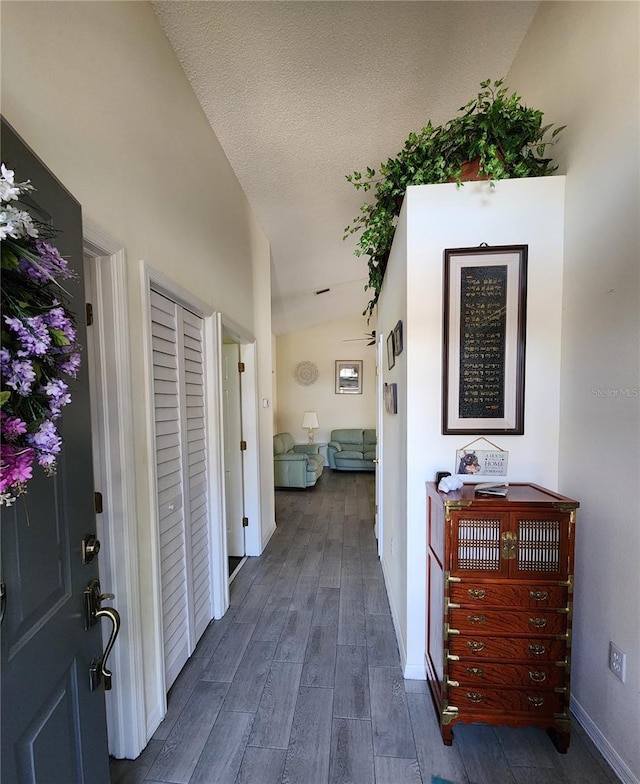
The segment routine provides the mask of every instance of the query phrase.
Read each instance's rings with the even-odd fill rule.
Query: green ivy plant
[[[368,166],[365,172],[355,171],[345,177],[357,190],[374,191],[376,199],[363,203],[359,215],[345,228],[343,240],[360,231],[359,240],[354,252],[357,257],[366,256],[368,260],[369,279],[365,289],[374,293],[363,315],[370,319],[379,296],[403,198],[408,186],[452,182],[462,185],[463,164],[478,159],[479,165],[478,177],[492,181],[507,178],[536,177],[552,174],[557,168],[546,154],[546,150],[565,126],[542,125],[543,112],[524,106],[516,93],[509,94],[501,79],[481,81],[479,93],[460,109],[458,115],[444,125],[435,126],[431,121],[418,133],[411,133],[397,156],[380,165],[378,171]]]

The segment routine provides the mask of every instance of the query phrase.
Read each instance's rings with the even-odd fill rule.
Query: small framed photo
[[[386,384],[385,382],[384,393],[385,411],[390,414],[397,414],[397,383]]]
[[[335,394],[362,394],[362,384],[363,360],[337,360],[335,363]]]
[[[403,350],[403,325],[401,320],[399,320],[396,325],[393,331],[394,339],[394,350],[395,356],[399,356]]]
[[[386,344],[387,350],[388,369],[390,370],[394,367],[395,363],[395,340],[394,329],[388,335]]]

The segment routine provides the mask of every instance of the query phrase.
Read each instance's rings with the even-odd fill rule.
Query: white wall
[[[638,477],[638,456],[640,441],[640,345],[639,148],[639,54],[640,5],[626,2],[542,3],[506,81],[533,105],[543,107],[550,122],[568,125],[554,153],[567,175],[559,472],[561,488],[581,502],[577,520],[572,687],[575,712],[625,781],[640,782],[640,497]],[[608,670],[608,641],[613,640],[627,653],[627,679],[624,685]]]
[[[132,368],[132,400],[145,401],[142,260],[257,337],[259,373],[258,397],[271,397],[269,245],[148,3],[131,2],[35,3],[2,3],[2,109],[4,116],[82,204],[84,218],[125,247],[127,257]],[[155,535],[150,522],[153,493],[149,483],[150,437],[144,404],[134,406],[136,514],[140,552],[139,577],[141,582],[146,717],[158,716],[158,662],[155,656],[151,561],[149,557]],[[269,414],[260,413],[260,432],[267,442],[261,474],[263,499],[273,495]],[[273,523],[272,501],[263,501],[264,525]]]
[[[367,340],[359,340],[376,327],[372,323],[368,325],[364,316],[355,316],[328,322],[321,325],[277,336],[277,393],[276,432],[290,432],[296,442],[307,442],[307,431],[301,427],[304,410],[317,411],[320,428],[315,431],[315,442],[328,442],[331,430],[342,428],[376,428],[376,390],[375,373],[376,351],[375,346],[367,346]],[[363,390],[361,395],[335,394],[335,360],[363,360]],[[317,365],[319,372],[318,380],[312,385],[304,386],[297,383],[293,375],[296,365],[302,361],[310,361]]]
[[[397,414],[382,413],[382,448],[379,455],[382,468],[382,527],[381,560],[402,662],[407,662],[407,609],[408,595],[411,590],[407,572],[408,546],[407,502],[408,498],[407,485],[408,461],[413,458],[406,447],[409,441],[407,400],[408,396],[407,375],[408,343],[413,327],[407,318],[407,210],[403,207],[398,223],[385,276],[384,286],[377,308],[378,331],[384,341],[382,368],[383,383],[397,383]],[[387,339],[399,320],[403,323],[403,352],[395,358],[395,364],[390,371],[387,353]],[[417,677],[424,677],[424,666],[421,666]]]
[[[528,267],[525,391],[525,435],[488,437],[509,453],[508,481],[532,481],[557,490],[560,386],[560,341],[564,200],[564,177],[548,177],[497,182],[492,189],[488,183],[468,183],[458,189],[455,184],[410,187],[405,198],[401,227],[406,218],[406,231],[398,231],[384,284],[378,316],[381,332],[389,329],[399,317],[393,310],[403,307],[395,289],[406,275],[405,364],[384,373],[384,381],[399,381],[399,401],[406,395],[406,458],[401,437],[384,438],[384,467],[406,465],[406,516],[386,519],[395,496],[388,497],[388,481],[385,469],[384,565],[392,604],[401,611],[403,582],[406,578],[406,615],[396,621],[405,650],[405,674],[409,677],[424,677],[426,548],[425,527],[425,482],[433,480],[437,470],[455,470],[455,452],[474,439],[473,435],[441,435],[443,251],[448,248],[474,247],[483,242],[493,245],[528,244]],[[397,547],[392,557],[390,539],[404,543],[403,525],[407,525],[405,553]],[[399,425],[391,421],[392,433]]]

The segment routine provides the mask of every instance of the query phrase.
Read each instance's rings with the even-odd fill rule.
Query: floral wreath
[[[0,200],[1,280],[0,365],[0,505],[10,506],[26,489],[26,482],[31,479],[35,461],[51,476],[56,472],[56,456],[60,453],[62,442],[55,423],[61,415],[61,409],[72,400],[64,377],[75,377],[81,362],[74,319],[65,304],[69,295],[57,280],[73,278],[74,274],[58,250],[41,237],[52,237],[52,229],[34,219],[28,212],[12,204],[22,195],[34,190],[29,181],[14,183],[14,172],[0,164]]]

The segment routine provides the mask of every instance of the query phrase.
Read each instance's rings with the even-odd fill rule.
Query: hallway
[[[374,475],[365,473],[343,473],[326,470],[314,489],[275,492],[278,528],[261,557],[247,559],[231,585],[231,606],[223,619],[211,623],[169,694],[168,714],[138,761],[111,761],[112,784],[429,784],[609,784],[617,779],[575,722],[569,754],[559,755],[542,730],[495,728],[482,725],[458,726],[453,747],[444,747],[424,681],[404,681],[373,530]]]

